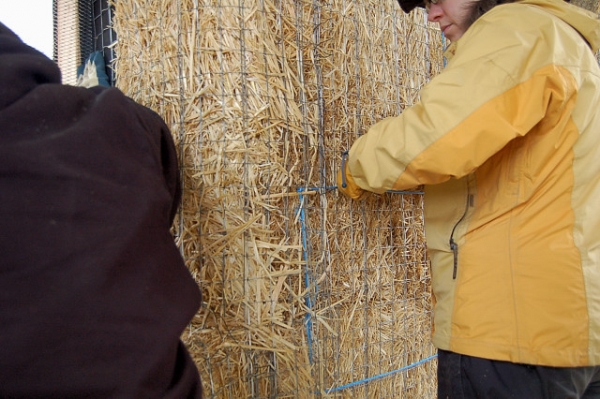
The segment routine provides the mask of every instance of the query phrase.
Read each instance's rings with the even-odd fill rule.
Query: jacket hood
[[[597,52],[600,47],[600,21],[597,14],[561,0],[523,0],[518,3],[524,4],[528,4],[540,7],[564,21],[578,31],[586,40],[591,46],[593,51]]]
[[[52,83],[61,83],[61,74],[57,64],[40,52],[22,42],[20,38],[8,28],[0,22],[0,72],[0,110],[5,108],[27,94],[41,84]]]

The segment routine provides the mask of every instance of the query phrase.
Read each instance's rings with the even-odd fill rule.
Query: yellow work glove
[[[360,199],[365,192],[364,190],[357,185],[349,170],[347,161],[348,153],[349,152],[345,151],[342,157],[342,168],[338,171],[337,180],[337,184],[338,190],[350,198],[355,199]]]

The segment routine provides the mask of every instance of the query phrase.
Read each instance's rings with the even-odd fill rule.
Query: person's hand
[[[345,151],[342,157],[342,168],[338,171],[337,180],[337,184],[338,190],[342,192],[345,195],[352,199],[359,199],[364,195],[365,191],[357,185],[349,170],[347,161],[348,153],[349,152]]]

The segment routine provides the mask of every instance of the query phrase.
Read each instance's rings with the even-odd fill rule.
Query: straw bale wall
[[[199,367],[207,398],[299,398],[328,397],[435,398],[435,352],[429,342],[431,331],[430,275],[425,250],[421,192],[369,195],[361,201],[349,201],[335,190],[335,176],[341,165],[341,153],[374,122],[398,113],[418,100],[418,90],[442,68],[442,37],[420,10],[405,16],[394,1],[364,0],[119,0],[114,2],[114,28],[118,36],[116,70],[117,86],[134,99],[156,110],[169,123],[179,151],[184,191],[182,207],[172,230],[188,266],[204,292],[203,305],[183,337]]]

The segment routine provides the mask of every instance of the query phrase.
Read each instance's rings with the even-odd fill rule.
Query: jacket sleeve
[[[180,174],[177,154],[173,138],[170,130],[162,118],[156,112],[129,99],[131,106],[136,107],[140,122],[145,125],[149,140],[155,150],[156,155],[160,157],[160,162],[164,181],[172,199],[169,214],[169,220],[171,224],[180,205],[182,193],[181,188]]]
[[[506,22],[511,20],[505,13],[492,10],[489,17],[478,20],[456,44],[456,54],[445,70],[428,84],[421,92],[421,101],[397,117],[387,118],[374,125],[354,143],[349,154],[348,172],[360,188],[379,193],[389,190],[403,190],[425,184],[438,184],[452,178],[459,178],[472,172],[512,140],[527,133],[547,114],[550,107],[560,107],[572,93],[574,84],[566,71],[552,64],[550,56],[554,50],[533,25],[530,31],[518,32]]]

